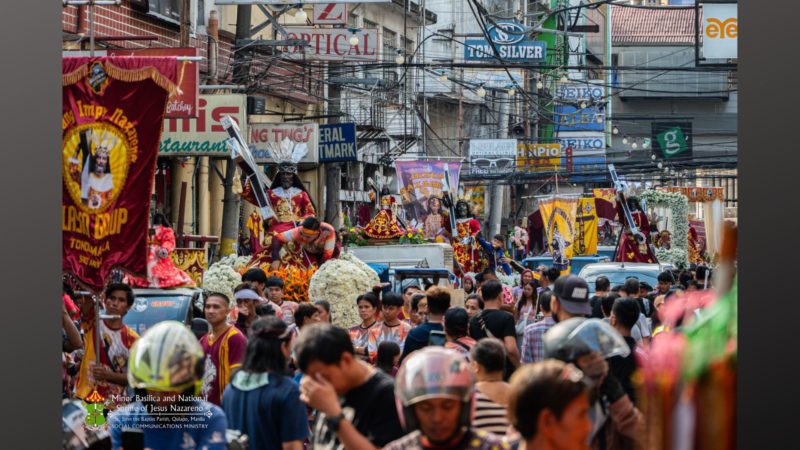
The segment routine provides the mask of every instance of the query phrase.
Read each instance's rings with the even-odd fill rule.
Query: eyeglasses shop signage
[[[738,43],[738,12],[736,3],[724,3],[718,4],[702,3],[702,56],[707,59],[734,59],[738,57],[737,47]]]
[[[478,175],[491,175],[512,173],[515,172],[517,151],[517,140],[513,139],[472,139],[469,144],[470,166],[470,173]]]
[[[305,144],[307,148],[307,153],[298,163],[318,163],[319,124],[315,123],[249,123],[248,141],[251,153],[257,163],[274,163],[271,154],[272,148],[276,146],[284,146],[291,151],[300,151],[297,145]]]
[[[501,21],[487,28],[489,37],[494,44],[501,59],[512,62],[541,62],[545,60],[546,54],[546,43],[529,39],[523,33],[525,29],[521,24],[511,21]],[[496,55],[489,41],[485,39],[466,39],[464,47],[464,61],[493,61],[497,59]]]
[[[320,125],[319,130],[320,137],[319,144],[319,158],[320,162],[330,162],[353,161],[357,161],[356,127],[354,123],[340,123],[338,124],[332,124]]]
[[[308,46],[284,46],[278,47],[285,57],[293,59],[304,59],[326,61],[379,61],[378,34],[377,29],[364,29],[353,32],[345,28],[286,27],[288,33],[285,39],[296,39],[309,42]],[[350,39],[354,36],[358,38],[358,44],[354,46],[350,44]]]
[[[200,95],[198,101],[197,118],[185,118],[181,119],[169,118],[164,121],[159,150],[159,156],[200,156],[227,157],[231,154],[225,142],[230,137],[220,123],[223,116],[230,115],[238,124],[243,134],[247,135],[246,110],[246,94],[223,94],[221,95]]]

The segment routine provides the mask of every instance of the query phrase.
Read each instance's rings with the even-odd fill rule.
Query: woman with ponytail
[[[244,360],[240,370],[235,373],[230,384],[223,394],[223,408],[228,418],[229,428],[238,430],[249,437],[249,448],[253,450],[301,450],[309,434],[309,430],[306,406],[300,400],[299,386],[289,377],[288,363],[290,358],[291,334],[286,323],[275,317],[269,317],[255,321],[253,325]]]

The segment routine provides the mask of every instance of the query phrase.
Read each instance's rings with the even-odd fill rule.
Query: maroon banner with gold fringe
[[[63,244],[62,269],[90,288],[100,290],[112,269],[121,269],[137,275],[146,275],[149,210],[159,141],[168,95],[176,90],[178,64],[175,58],[114,57],[110,58],[67,58],[62,59],[62,150],[63,170],[62,215]]]

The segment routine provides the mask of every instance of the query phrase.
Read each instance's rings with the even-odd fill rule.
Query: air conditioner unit
[[[247,115],[261,115],[265,114],[266,108],[266,101],[265,97],[255,96],[247,96]]]

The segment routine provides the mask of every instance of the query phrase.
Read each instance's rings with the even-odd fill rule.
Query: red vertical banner
[[[100,290],[112,269],[122,269],[138,275],[146,274],[149,208],[159,141],[168,96],[177,90],[177,61],[173,58],[67,58],[62,59],[62,171],[63,178],[62,201],[62,270],[73,275],[88,287]]]

